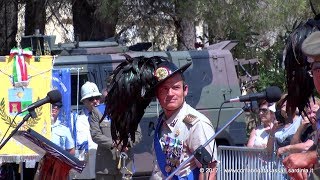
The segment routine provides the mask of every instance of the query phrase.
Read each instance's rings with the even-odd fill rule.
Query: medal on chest
[[[165,171],[169,173],[170,172],[178,166],[179,166],[180,162],[180,160],[183,148],[183,141],[178,139],[179,138],[172,138],[168,136],[166,136],[162,138],[163,143],[164,141],[163,151],[166,156],[166,162]]]

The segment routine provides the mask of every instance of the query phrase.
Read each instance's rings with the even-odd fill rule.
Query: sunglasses
[[[269,112],[269,109],[265,108],[260,108],[259,111],[259,113],[266,114]]]
[[[96,97],[92,97],[88,98],[88,101],[92,102],[92,101],[96,100],[100,100],[100,96],[94,96]]]

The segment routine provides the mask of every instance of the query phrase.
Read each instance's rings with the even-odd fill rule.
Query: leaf
[[[8,116],[5,112],[5,102],[3,97],[0,104],[0,114],[1,118],[6,124],[10,125],[12,121],[10,116]],[[12,125],[14,127],[16,127],[16,123],[14,121]]]

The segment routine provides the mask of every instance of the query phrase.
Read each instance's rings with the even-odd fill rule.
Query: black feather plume
[[[311,68],[306,56],[302,53],[301,47],[304,40],[313,32],[319,30],[320,24],[320,20],[316,19],[310,19],[304,23],[300,23],[293,31],[288,38],[286,44],[284,55],[286,73],[287,87],[288,91],[287,108],[287,112],[291,115],[294,113],[297,107],[301,113],[306,105],[308,104],[309,98],[312,95],[314,88],[313,80],[309,73]]]
[[[124,54],[126,61],[122,62],[112,73],[113,77],[106,101],[107,107],[105,111],[104,116],[108,115],[112,119],[111,124],[111,133],[113,141],[120,143],[127,144],[129,137],[134,143],[135,137],[135,132],[141,119],[143,116],[146,108],[151,101],[151,98],[146,98],[145,93],[151,90],[156,83],[156,80],[153,73],[159,63],[166,60],[165,58],[156,56],[149,58],[141,56],[133,58],[126,54]]]

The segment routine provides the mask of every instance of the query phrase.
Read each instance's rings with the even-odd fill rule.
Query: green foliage
[[[259,60],[259,74],[260,78],[255,85],[257,90],[259,91],[271,85],[277,85],[285,92],[285,75],[283,67],[282,56],[286,37],[291,30],[295,22],[308,19],[313,17],[308,1],[302,0],[286,0],[282,1],[278,0],[267,0],[259,1],[249,0],[245,1],[225,0],[214,0],[212,1],[208,1],[202,5],[202,17],[208,25],[208,37],[210,43],[215,43],[225,39],[233,40],[237,40],[239,43],[232,51],[233,56],[240,59],[242,58],[249,59],[257,57]]]
[[[265,50],[260,50],[259,57],[261,60],[259,67],[259,79],[257,83],[257,90],[260,91],[264,89],[269,86],[276,86],[281,87],[282,91],[286,91],[285,78],[285,74],[283,60],[282,53],[284,48],[285,42],[283,37],[279,36],[276,40],[276,42],[269,48]]]
[[[284,70],[274,71],[272,71],[264,69],[259,71],[262,72],[258,75],[260,75],[259,79],[257,83],[257,88],[256,86],[257,91],[261,91],[265,89],[269,86],[278,86],[284,92],[286,88],[285,85],[285,77]]]

